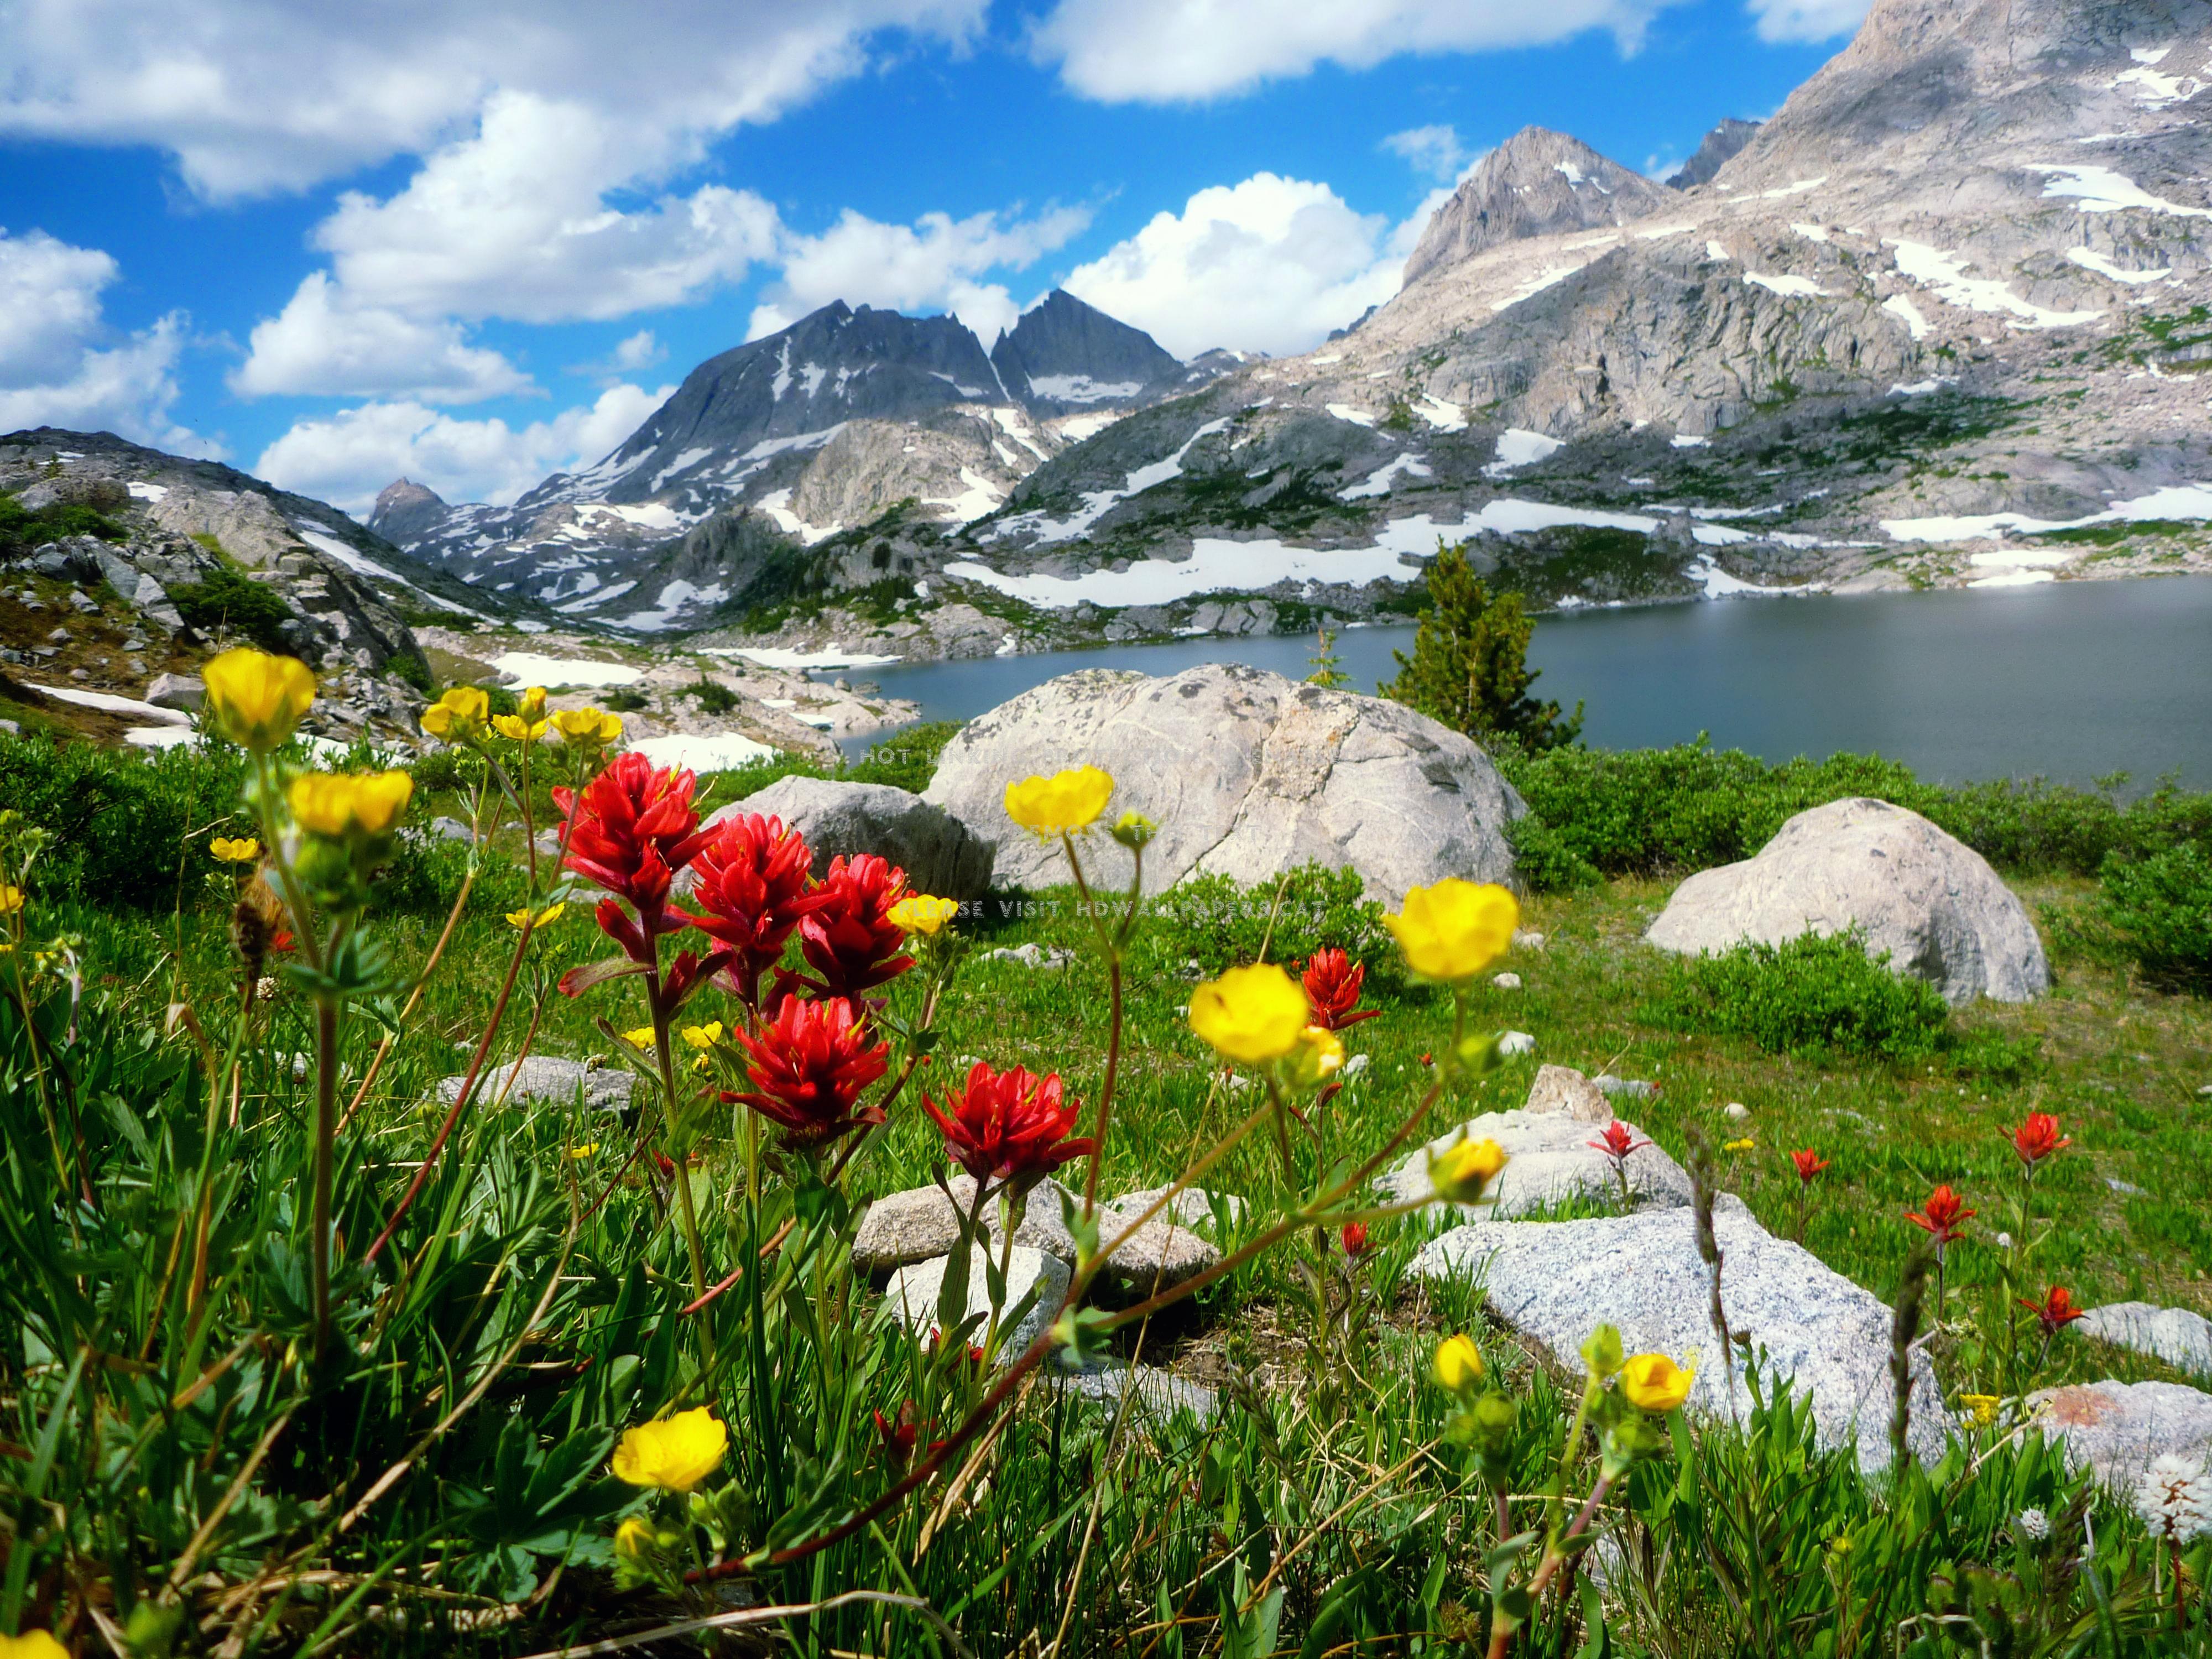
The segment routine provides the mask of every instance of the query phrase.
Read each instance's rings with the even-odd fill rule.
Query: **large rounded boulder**
[[[1514,870],[1504,826],[1527,810],[1480,746],[1394,702],[1322,688],[1241,665],[1212,663],[1158,678],[1128,672],[1086,670],[1045,683],[969,722],[946,747],[925,797],[998,846],[996,877],[1002,884],[1046,885],[1067,879],[1061,849],[1016,829],[1005,812],[1007,784],[1087,763],[1115,778],[1109,817],[1133,809],[1160,826],[1144,858],[1145,890],[1157,893],[1193,873],[1218,873],[1253,884],[1310,862],[1357,870],[1371,896],[1395,906],[1408,889],[1449,877],[1504,882]],[[1109,887],[1128,881],[1129,855],[1104,836],[1090,836],[1085,847],[1086,875]]]
[[[790,775],[709,816],[708,824],[738,814],[770,815],[803,834],[813,855],[813,872],[821,876],[834,856],[872,853],[904,869],[912,889],[941,896],[970,900],[988,894],[993,879],[993,849],[988,840],[976,837],[956,818],[911,793],[890,786]]]
[[[1917,814],[1883,801],[1856,797],[1832,802],[1794,816],[1753,859],[1699,872],[1683,882],[1645,936],[1650,944],[1677,953],[1722,952],[1744,942],[1778,944],[1808,933],[1829,935],[1859,928],[1869,954],[1887,953],[1893,970],[1926,980],[1956,1006],[1982,996],[2008,1002],[2027,1001],[2048,991],[2051,977],[2042,945],[2025,908],[1979,855]]]

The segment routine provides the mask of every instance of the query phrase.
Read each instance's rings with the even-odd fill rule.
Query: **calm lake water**
[[[2125,771],[2137,792],[2169,771],[2195,787],[2212,787],[2212,578],[2191,577],[1907,594],[1724,600],[1543,617],[1529,650],[1542,696],[1586,704],[1585,741],[1606,749],[1667,745],[1709,732],[1714,743],[1776,760],[1850,750],[1901,759],[1925,778],[1951,782],[2039,775],[2077,785]],[[1315,645],[1309,636],[1194,641],[851,672],[921,706],[927,719],[969,718],[1055,676],[1086,667],[1127,668],[1159,676],[1206,661],[1239,661],[1303,678]],[[1347,629],[1336,644],[1343,668],[1363,692],[1395,672],[1392,649],[1411,650],[1412,629]]]

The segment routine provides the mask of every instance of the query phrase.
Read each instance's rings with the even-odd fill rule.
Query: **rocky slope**
[[[1656,186],[1568,135],[1532,126],[1522,130],[1482,159],[1450,198],[1436,210],[1405,267],[1404,280],[1408,286],[1431,270],[1457,264],[1504,242],[1624,223],[1644,216],[1664,204],[1666,196]]]
[[[957,526],[995,510],[1018,481],[1060,448],[1109,424],[1118,412],[1185,392],[1238,366],[1227,353],[1183,364],[1144,334],[1057,290],[1000,335],[991,352],[959,321],[830,304],[778,333],[723,353],[693,369],[672,398],[607,458],[583,472],[551,477],[508,507],[449,505],[409,479],[386,487],[368,520],[372,528],[491,592],[519,596],[566,615],[651,631],[695,621],[746,592],[762,572],[743,558],[727,571],[702,547],[807,548],[902,505],[917,520]]]
[[[1704,139],[1686,164],[1665,180],[1668,186],[1679,190],[1711,182],[1721,167],[1737,155],[1757,133],[1759,123],[1725,117]]]
[[[37,428],[0,436],[0,579],[9,594],[0,656],[12,681],[82,693],[142,699],[162,673],[186,675],[217,647],[246,641],[297,654],[316,666],[326,689],[309,730],[339,738],[409,732],[429,673],[408,618],[441,615],[473,625],[483,614],[450,595],[467,592],[449,576],[422,565],[324,502],[285,492],[220,464],[176,458],[107,434]]]

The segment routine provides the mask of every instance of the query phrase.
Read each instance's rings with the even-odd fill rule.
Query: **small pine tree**
[[[1341,672],[1340,662],[1334,647],[1335,635],[1323,624],[1317,629],[1317,653],[1309,659],[1309,664],[1314,672],[1306,677],[1306,682],[1327,689],[1340,689],[1351,684],[1351,677]]]
[[[1508,740],[1532,751],[1568,745],[1579,739],[1583,707],[1563,718],[1559,703],[1536,701],[1527,694],[1540,673],[1526,665],[1525,653],[1533,629],[1517,592],[1492,594],[1468,564],[1464,544],[1449,547],[1441,543],[1426,575],[1431,606],[1420,611],[1413,655],[1393,652],[1401,672],[1382,693],[1473,738]]]

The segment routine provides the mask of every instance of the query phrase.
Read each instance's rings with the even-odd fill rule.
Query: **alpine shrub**
[[[1397,957],[1382,923],[1382,905],[1364,897],[1364,882],[1356,871],[1311,864],[1290,872],[1280,882],[1243,886],[1224,875],[1201,875],[1186,878],[1158,898],[1152,926],[1145,937],[1170,971],[1194,959],[1209,975],[1235,965],[1262,959],[1287,964],[1302,963],[1316,951],[1334,946],[1370,965],[1370,971],[1389,971]]]
[[[172,588],[169,595],[183,621],[191,628],[217,636],[228,635],[246,640],[265,650],[282,654],[293,654],[296,648],[285,638],[284,625],[291,620],[291,612],[274,588],[247,578],[231,568],[220,565],[210,569],[200,581]]]
[[[1749,942],[1722,954],[1686,958],[1675,964],[1673,980],[1651,1012],[1655,1023],[1674,1030],[1744,1036],[1771,1053],[1835,1053],[1894,1060],[1918,1059],[1934,1051],[1948,1030],[1949,1009],[1941,994],[1925,981],[1890,972],[1887,954],[1870,959],[1856,930],[1832,936],[1804,935],[1778,945]]]
[[[2107,859],[2102,871],[2101,917],[2117,931],[2123,949],[2154,981],[2202,993],[2212,990],[2212,860],[2200,843],[2183,843],[2132,863],[2115,854]]]

